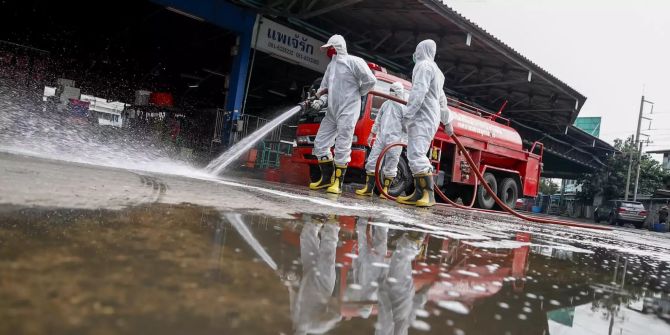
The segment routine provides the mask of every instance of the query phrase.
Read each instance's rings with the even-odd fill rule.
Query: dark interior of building
[[[79,3],[36,0],[16,3],[1,2],[0,9],[11,19],[0,21],[0,50],[40,55],[27,68],[44,70],[44,84],[54,86],[57,78],[73,79],[83,93],[134,104],[136,90],[168,92],[174,97],[174,109],[179,113],[198,120],[201,129],[195,130],[204,142],[211,140],[217,110],[226,106],[226,77],[231,70],[238,34],[149,1],[100,2],[86,8]],[[423,38],[437,39],[445,48],[438,50],[437,62],[446,74],[448,91],[454,96],[495,111],[508,100],[504,114],[528,142],[527,147],[537,140],[545,143],[546,175],[556,177],[576,171],[565,169],[561,162],[579,162],[580,172],[600,167],[611,146],[598,139],[583,135],[571,125],[585,100],[583,96],[457,13],[453,13],[432,1],[413,2],[390,1],[383,6],[367,1],[322,4],[330,11],[317,11],[320,15],[294,13],[295,8],[311,8],[307,2],[278,1],[267,9],[255,1],[236,1],[239,5],[261,9],[276,21],[304,31],[321,40],[327,40],[327,31],[345,34],[352,53],[385,66],[391,71],[406,75],[411,73],[411,57],[414,43]],[[319,73],[274,57],[261,51],[252,52],[247,93],[242,113],[270,119],[278,109],[298,103],[304,88],[312,83]],[[477,32],[471,44],[466,30]],[[388,21],[394,22],[393,29],[388,28]]]
[[[173,93],[176,106],[185,112],[224,107],[226,92],[226,74],[230,71],[232,60],[231,52],[236,43],[237,35],[214,25],[181,15],[148,1],[100,2],[92,9],[75,2],[29,1],[11,5],[11,19],[0,23],[0,46],[23,52],[28,50],[48,52],[46,82],[53,84],[56,78],[73,79],[84,93],[129,103],[134,101],[135,89]],[[303,86],[312,82],[318,73],[272,57],[257,51],[252,72],[246,112],[261,116],[277,107],[297,103]],[[18,26],[11,22],[22,22]],[[10,6],[6,2],[0,6]]]

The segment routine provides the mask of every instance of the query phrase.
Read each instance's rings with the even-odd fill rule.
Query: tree
[[[552,195],[557,193],[559,189],[559,186],[550,179],[546,178],[541,178],[540,183],[540,192],[545,195]]]
[[[636,171],[638,152],[632,136],[625,140],[617,139],[614,142],[614,147],[619,151],[609,156],[606,163],[607,167],[597,172],[582,175],[580,179],[582,186],[582,191],[577,193],[577,197],[584,203],[592,203],[594,199],[597,195],[602,194],[604,200],[619,199],[624,198],[626,187],[626,180],[630,156],[633,155],[633,167],[631,173],[631,180],[629,194],[631,198],[634,191],[634,183]],[[663,187],[663,181],[670,176],[667,172],[663,170],[661,164],[656,161],[648,154],[642,154],[640,161],[640,173],[638,194],[652,195],[656,189]]]

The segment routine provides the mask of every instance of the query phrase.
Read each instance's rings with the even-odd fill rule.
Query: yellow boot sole
[[[367,190],[367,188],[363,189],[354,191],[357,195],[366,196],[371,196],[372,194],[372,192]]]
[[[409,200],[413,196],[408,196],[410,197],[398,197],[396,198],[396,202],[403,204],[410,205],[416,205],[416,201],[413,201]]]
[[[332,183],[327,184],[319,185],[321,183],[319,180],[318,182],[310,183],[309,188],[312,190],[317,190],[327,188],[333,185]]]
[[[339,183],[334,183],[325,191],[328,193],[337,194],[341,194],[342,192],[341,188],[339,187]]]
[[[431,207],[435,205],[435,202],[432,202],[419,200],[414,204],[418,207]]]

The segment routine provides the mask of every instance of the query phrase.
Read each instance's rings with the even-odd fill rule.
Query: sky
[[[624,138],[635,133],[642,94],[654,104],[651,124],[647,121],[642,124],[643,133],[649,134],[651,142],[644,150],[670,149],[670,0],[455,0],[444,0],[445,3],[587,97],[579,116],[602,116],[600,137],[611,143],[617,138]],[[645,104],[645,114],[651,113],[651,105]],[[661,155],[654,155],[660,161]]]

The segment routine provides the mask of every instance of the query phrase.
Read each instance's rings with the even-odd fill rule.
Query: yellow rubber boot
[[[373,194],[375,185],[375,177],[374,173],[367,173],[366,176],[366,183],[364,187],[364,188],[356,190],[355,192],[357,195],[366,196],[370,196]]]
[[[334,167],[332,158],[325,160],[319,160],[319,167],[321,174],[321,176],[319,180],[315,182],[311,182],[309,185],[309,189],[316,190],[326,188],[332,186],[333,173]]]
[[[326,192],[334,194],[341,194],[342,190],[343,180],[347,169],[347,165],[342,166],[335,164],[335,171],[331,179],[331,185],[327,188]]]
[[[433,177],[431,173],[422,173],[414,176],[414,184],[415,188],[414,193],[408,196],[396,198],[396,201],[403,204],[414,205],[420,207],[430,207],[435,205],[434,190],[434,186]]]
[[[422,189],[422,193],[421,197],[416,200],[416,207],[431,207],[435,205],[434,188],[434,182],[433,177],[431,173],[426,173],[424,174],[420,174],[416,177],[418,177],[419,185]]]
[[[412,205],[416,205],[417,200],[421,198],[422,198],[422,190],[419,186],[418,176],[414,176],[414,192],[411,194],[407,196],[399,196],[396,198],[396,202],[403,204]]]
[[[384,193],[389,194],[390,196],[394,196],[390,194],[389,193],[389,188],[394,178],[389,177],[385,177],[383,181],[383,189]],[[380,195],[380,198],[387,199],[382,192]]]

